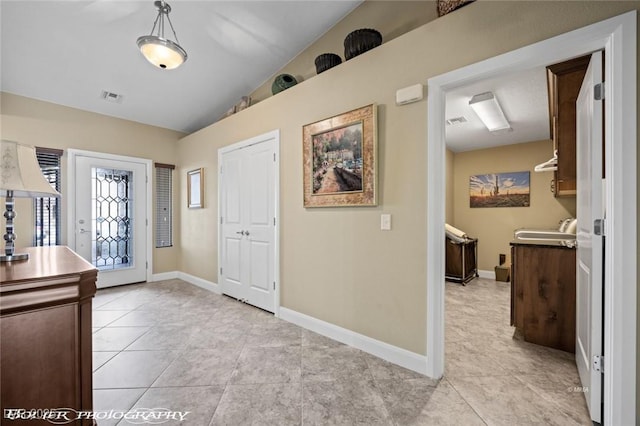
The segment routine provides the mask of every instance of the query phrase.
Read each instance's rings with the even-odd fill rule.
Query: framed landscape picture
[[[376,195],[376,147],[377,143],[376,114],[376,105],[372,104],[358,109],[303,126],[303,161],[304,207],[367,206],[375,206],[377,202]]]
[[[530,171],[524,171],[522,172],[500,173],[476,175],[470,176],[469,181],[470,208],[489,207],[530,207]]]

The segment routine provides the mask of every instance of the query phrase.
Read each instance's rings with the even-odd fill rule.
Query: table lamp
[[[6,231],[4,235],[5,245],[5,254],[0,256],[0,262],[8,262],[28,259],[28,253],[15,253],[14,242],[16,238],[14,231],[14,219],[16,215],[14,208],[14,197],[26,197],[30,198],[60,196],[45,178],[37,161],[35,147],[12,141],[0,140],[0,197],[6,197],[6,208],[4,214],[6,221]]]

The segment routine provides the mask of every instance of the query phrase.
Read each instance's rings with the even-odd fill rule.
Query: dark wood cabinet
[[[445,268],[445,280],[465,284],[477,276],[477,239],[469,238],[464,242],[457,242],[447,238],[445,240],[445,253],[446,257]]]
[[[558,154],[558,160],[557,169],[554,173],[552,188],[555,196],[576,196],[576,102],[590,59],[590,55],[555,64],[547,67],[547,76],[549,103],[550,129],[554,149]]]
[[[65,408],[80,411],[92,411],[92,342],[91,299],[95,295],[97,270],[67,247],[57,246],[53,247],[36,247],[23,249],[31,255],[28,260],[0,264],[0,353],[1,357],[0,374],[0,404],[4,418],[7,408],[29,410]],[[52,424],[47,421],[14,420],[6,422],[17,425]],[[70,424],[93,424],[92,420],[83,420]]]
[[[511,302],[511,324],[520,331],[525,341],[570,352],[575,352],[576,302],[576,250],[557,244],[552,245],[512,243],[511,249],[512,263]]]

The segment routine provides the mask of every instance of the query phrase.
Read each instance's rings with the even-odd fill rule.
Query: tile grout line
[[[246,340],[243,340],[242,347],[239,352],[237,357],[233,368],[225,384],[224,383],[224,388],[222,393],[216,405],[216,407],[212,414],[212,416],[210,420],[209,425],[213,425],[213,420],[220,407],[220,404],[223,400],[228,391],[229,386],[234,375],[233,374],[236,370],[238,366],[239,361],[245,349],[246,345]]]
[[[486,420],[478,413],[473,405],[461,394],[453,383],[452,383],[447,379],[443,377],[443,380],[447,380],[446,381],[458,395],[467,405],[476,415],[485,425],[488,425],[487,420]]]
[[[127,347],[133,342],[132,342],[124,348],[115,352],[118,352],[106,362],[97,369],[91,374],[93,375],[102,368],[104,367],[111,361],[119,355],[124,352]],[[131,406],[126,409],[129,410],[135,406],[142,397],[147,391],[148,387],[136,387],[132,388],[127,388],[128,389],[145,389],[135,401],[131,405]],[[93,387],[92,392],[108,389],[117,389],[121,390],[126,388],[107,388],[95,389],[95,382]],[[124,420],[122,420],[118,422],[117,421],[116,426],[123,424]],[[134,339],[134,342],[141,337],[146,333],[146,332]],[[115,300],[119,299],[126,296],[124,293],[121,297],[114,299]],[[127,313],[120,317],[118,319],[130,313],[131,311],[130,309]],[[108,325],[104,327],[103,328],[108,327]]]

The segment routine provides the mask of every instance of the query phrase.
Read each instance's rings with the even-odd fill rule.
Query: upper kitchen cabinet
[[[552,183],[552,190],[556,197],[576,195],[576,102],[590,59],[590,55],[547,66],[547,75],[551,137],[554,147],[557,152],[557,169],[554,173],[554,179]]]

